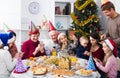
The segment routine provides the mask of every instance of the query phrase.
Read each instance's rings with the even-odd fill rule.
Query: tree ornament
[[[91,17],[92,16],[87,17],[90,19]]]
[[[72,29],[75,30],[75,28]]]
[[[94,22],[97,23],[98,21],[98,19],[95,19]]]
[[[78,16],[76,16],[76,19],[78,19]]]
[[[90,27],[94,26],[92,25],[94,24],[90,24]]]
[[[98,32],[98,28],[94,29],[97,31],[95,32]]]
[[[86,12],[84,11],[86,10],[82,10],[82,13]]]
[[[93,2],[92,4],[91,2],[91,7],[94,6]]]

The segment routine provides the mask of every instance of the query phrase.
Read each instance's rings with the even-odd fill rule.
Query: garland
[[[80,29],[79,30],[75,30],[75,32],[79,32],[83,34],[81,35],[86,35],[87,37],[88,33],[85,32]]]
[[[93,14],[91,17],[86,20],[80,22],[75,18],[75,14],[73,13],[72,12],[71,16],[73,20],[75,23],[76,24],[79,26],[84,26],[88,23],[94,18],[97,16]]]
[[[83,5],[79,6],[79,0],[77,0],[75,4],[75,9],[76,7],[79,11],[86,7],[87,5],[93,1],[94,0],[89,0],[85,1],[85,3]]]

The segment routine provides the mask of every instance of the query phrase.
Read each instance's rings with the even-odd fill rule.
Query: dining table
[[[47,73],[43,75],[34,75],[32,71],[30,70],[26,71],[28,72],[20,73],[16,73],[12,72],[10,76],[10,78],[58,78],[56,76],[58,75],[54,75],[50,72]],[[71,76],[72,75],[64,75],[64,78],[100,78],[101,76],[98,71],[93,71],[91,75],[87,76],[79,75],[77,71],[74,71],[75,74]],[[77,61],[80,62],[80,66],[84,67],[85,69],[86,64],[88,61],[88,60],[80,58],[77,58]],[[22,60],[22,61],[24,65],[24,67],[28,67],[26,65],[26,62],[29,60]]]

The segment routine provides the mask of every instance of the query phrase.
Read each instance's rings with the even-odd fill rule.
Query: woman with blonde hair
[[[117,48],[114,41],[111,39],[108,39],[104,40],[104,42],[102,44],[105,55],[103,61],[104,62],[102,62],[96,58],[94,58],[95,62],[97,67],[105,73],[104,77],[105,75],[105,78],[117,78],[117,66],[116,59],[113,53],[113,52],[117,51]]]

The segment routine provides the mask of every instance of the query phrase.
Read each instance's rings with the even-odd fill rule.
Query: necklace
[[[93,52],[94,52],[100,47],[97,45],[93,46],[92,45],[90,51]]]

